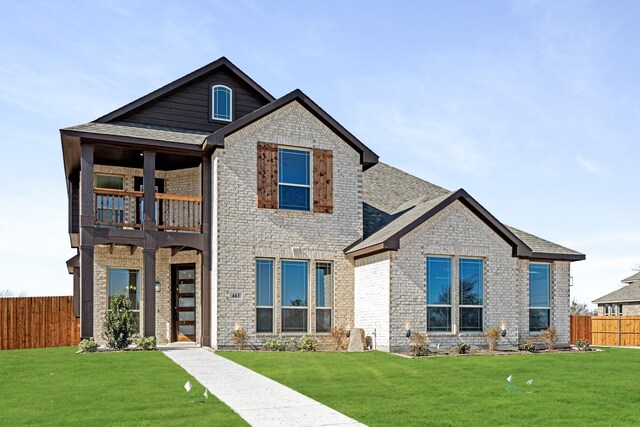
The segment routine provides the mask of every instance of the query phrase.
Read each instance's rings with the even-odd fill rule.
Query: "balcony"
[[[94,189],[95,225],[99,227],[131,229],[143,229],[144,195],[143,191],[138,191],[107,189]],[[202,197],[176,194],[155,193],[155,211],[156,229],[166,231],[202,233]]]

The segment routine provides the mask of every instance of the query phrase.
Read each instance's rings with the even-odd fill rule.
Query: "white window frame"
[[[547,327],[551,326],[552,313],[551,312],[552,299],[553,273],[553,264],[546,262],[530,262],[528,269],[528,277],[529,305],[528,310],[529,318],[530,320],[530,314],[529,314],[532,309],[539,310],[545,309],[549,311],[549,323]],[[530,306],[531,298],[531,265],[549,265],[549,285],[548,283],[549,306],[546,307],[542,306]],[[531,324],[529,324],[529,332],[537,333],[542,331],[531,329]]]
[[[313,153],[310,149],[298,147],[282,146],[278,145],[278,194],[278,210],[285,210],[295,212],[311,212],[313,204],[313,194],[312,190],[313,176]],[[309,156],[309,169],[308,173],[309,183],[308,185],[299,184],[281,183],[280,180],[280,174],[281,166],[280,162],[281,156],[280,157],[281,150],[306,152]],[[306,210],[300,210],[284,208],[280,207],[281,200],[279,191],[281,186],[308,188],[309,190],[309,203]]]
[[[454,256],[433,255],[427,255],[425,258],[425,262],[424,266],[425,270],[425,281],[424,279],[425,286],[426,312],[425,311],[426,319],[426,334],[450,334],[454,333],[455,314],[454,309],[454,295],[453,291],[454,281],[454,271],[453,266],[455,258]],[[428,304],[428,297],[429,288],[428,277],[428,269],[427,267],[429,258],[449,259],[450,263],[450,276],[449,278],[450,286],[449,290],[450,294],[450,304]],[[450,315],[449,330],[429,330],[429,316],[428,311],[430,307],[448,307],[450,311]]]
[[[480,333],[484,331],[485,327],[484,323],[485,309],[484,305],[485,301],[485,259],[480,257],[457,257],[457,271],[458,299],[457,303],[458,307],[457,312],[457,323],[459,332],[467,334]],[[462,291],[460,287],[460,260],[477,260],[481,261],[481,275],[482,305],[462,305]],[[461,313],[461,308],[480,308],[482,315],[481,321],[482,325],[482,329],[480,331],[472,330],[463,330],[461,323],[462,318]]]
[[[211,87],[211,119],[220,121],[231,122],[233,119],[233,91],[229,86],[223,85],[218,84]],[[223,88],[229,91],[229,118],[216,117],[216,107],[215,96],[216,88]]]
[[[256,307],[255,316],[255,330],[257,334],[274,334],[276,329],[275,324],[276,315],[275,317],[276,287],[276,281],[275,268],[276,260],[272,258],[263,258],[259,257],[255,259],[254,266],[254,271],[255,277],[254,281],[255,285],[256,297],[254,301]],[[258,283],[257,270],[257,261],[262,261],[271,261],[272,265],[272,306],[261,306],[257,305],[257,287]],[[259,308],[264,308],[272,310],[272,325],[271,332],[258,332],[257,327],[258,322],[257,320],[258,318],[257,313]]]
[[[329,264],[331,271],[331,297],[330,306],[317,306],[317,283],[314,283],[316,288],[314,291],[315,306],[314,315],[318,309],[323,310],[330,310],[331,327],[334,327],[334,310],[335,288],[335,277],[334,262],[330,261],[316,260],[314,263],[314,278],[317,280],[316,272],[318,264]],[[316,314],[315,325],[315,334],[326,334],[330,332],[328,331],[318,332],[317,321],[317,316]]]
[[[282,258],[279,259],[280,279],[278,284],[279,288],[279,294],[278,305],[280,310],[279,332],[285,335],[298,335],[310,333],[311,307],[310,301],[311,283],[310,277],[311,273],[311,261],[308,259],[300,259]],[[295,306],[282,306],[282,286],[283,282],[282,265],[283,261],[305,262],[307,265],[307,304],[305,307]],[[307,310],[307,326],[306,331],[283,331],[283,310],[285,309]],[[315,267],[314,269],[314,275],[315,273]]]

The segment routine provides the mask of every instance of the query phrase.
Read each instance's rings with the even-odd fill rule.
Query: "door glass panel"
[[[195,335],[195,325],[180,325],[178,326],[179,330],[179,333],[185,335]]]
[[[180,311],[179,314],[179,321],[195,321],[195,312],[193,311]]]
[[[195,293],[195,284],[193,283],[188,283],[184,284],[180,284],[179,287],[179,293],[184,294]]]
[[[195,270],[191,269],[185,269],[183,270],[179,270],[178,273],[178,277],[180,280],[189,279],[195,279]]]
[[[191,297],[180,297],[179,300],[179,307],[194,307],[195,305],[195,298]]]

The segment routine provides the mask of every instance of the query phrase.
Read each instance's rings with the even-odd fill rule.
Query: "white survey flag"
[[[191,381],[187,381],[184,386],[185,389],[188,393],[192,388],[192,386],[190,382]]]
[[[206,388],[204,392],[204,397],[208,399],[208,391]]]
[[[533,380],[534,379],[531,379],[527,381],[526,384],[530,386],[531,384],[532,386]]]
[[[512,381],[512,375],[510,375],[507,377],[507,380],[510,384]]]

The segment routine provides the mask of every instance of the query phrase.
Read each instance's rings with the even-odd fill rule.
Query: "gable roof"
[[[118,123],[99,123],[92,122],[62,129],[60,130],[64,135],[77,136],[88,138],[94,138],[98,139],[102,136],[109,136],[108,140],[113,140],[115,136],[140,141],[149,140],[171,142],[202,146],[207,135],[207,133],[156,127],[142,124]]]
[[[360,159],[364,171],[378,162],[378,156],[325,111],[300,90],[296,89],[288,94],[250,113],[209,135],[206,140],[205,145],[212,149],[216,147],[224,148],[224,139],[228,136],[236,132],[275,111],[287,105],[292,102],[296,101],[310,112],[320,121],[360,154]]]
[[[346,248],[344,253],[356,258],[388,250],[398,250],[400,246],[400,238],[457,200],[461,202],[484,222],[513,248],[513,255],[524,258],[577,261],[585,259],[585,255],[581,253],[501,223],[462,188],[454,193],[383,163],[379,163],[364,173],[363,178],[363,239]]]
[[[119,119],[128,113],[156,100],[175,91],[201,77],[221,67],[225,67],[245,83],[268,101],[271,102],[276,99],[257,83],[225,57],[224,56],[216,60],[142,97],[95,120],[95,122],[104,123]]]
[[[598,304],[607,303],[633,302],[640,301],[640,282],[636,282],[623,287],[604,296],[592,301],[592,303]]]
[[[640,281],[640,272],[638,272],[626,278],[621,281],[623,283],[632,283]]]

